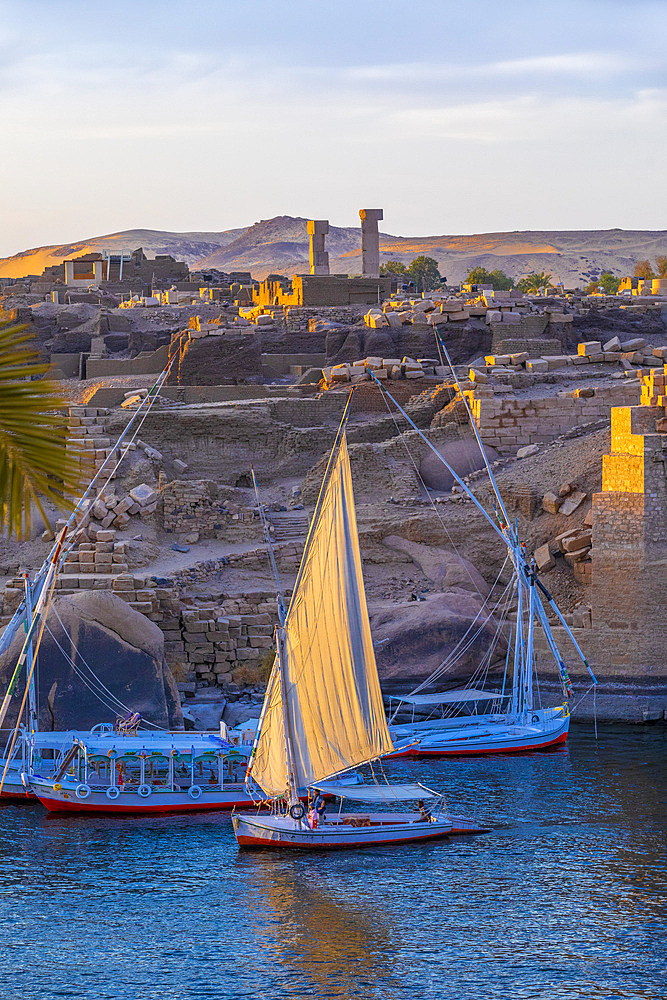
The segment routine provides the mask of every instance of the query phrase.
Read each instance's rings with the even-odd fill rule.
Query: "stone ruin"
[[[361,221],[362,239],[362,276],[369,278],[378,278],[380,265],[379,250],[379,237],[378,222],[383,219],[383,209],[359,209],[359,216]]]
[[[329,256],[325,249],[325,238],[329,231],[329,222],[326,220],[311,220],[307,222],[307,231],[309,235],[309,250],[310,272],[313,275],[329,275]]]

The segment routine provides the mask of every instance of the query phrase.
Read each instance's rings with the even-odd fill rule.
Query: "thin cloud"
[[[622,128],[627,136],[637,129],[645,130],[648,123],[660,121],[667,112],[667,90],[652,88],[638,91],[630,96],[605,99],[587,97],[545,97],[533,95],[503,100],[470,102],[442,107],[414,107],[396,112],[391,117],[390,125],[408,139],[417,136],[435,141],[447,140],[502,145],[523,140],[540,140],[565,133],[571,138],[576,131],[589,136],[606,131],[617,135]]]
[[[417,82],[444,81],[468,78],[488,78],[496,76],[521,77],[538,73],[564,77],[583,76],[593,76],[626,72],[638,67],[638,62],[624,55],[617,53],[584,52],[539,56],[473,65],[422,63],[413,62],[351,67],[342,71],[342,75],[352,80],[391,82]]]

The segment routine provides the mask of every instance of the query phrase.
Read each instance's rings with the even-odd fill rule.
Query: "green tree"
[[[498,269],[490,271],[482,267],[476,267],[469,270],[465,280],[469,283],[476,284],[491,285],[494,290],[510,290],[514,285],[514,281],[502,271]]]
[[[655,277],[655,275],[652,269],[650,261],[647,259],[638,261],[635,267],[634,276],[637,277],[647,279],[651,279]]]
[[[438,268],[438,264],[436,260],[430,257],[424,255],[420,255],[412,260],[407,270],[409,277],[415,282],[416,286],[419,291],[427,291],[437,286],[442,281]]]
[[[658,278],[663,278],[667,277],[667,256],[663,255],[657,255],[656,258],[656,269]]]
[[[604,271],[598,280],[598,285],[602,286],[606,294],[613,295],[617,294],[620,284],[620,278],[615,277],[610,271]]]
[[[390,260],[380,266],[380,275],[390,275],[394,274],[399,275],[408,275],[408,270],[405,264],[400,261],[394,260]]]
[[[552,275],[544,272],[534,272],[519,280],[516,287],[520,291],[526,293],[536,293],[550,285]]]
[[[10,536],[25,537],[30,533],[32,502],[36,505],[48,524],[41,499],[47,497],[59,509],[66,510],[72,507],[67,495],[74,495],[80,487],[80,465],[78,457],[66,449],[67,421],[65,413],[67,403],[56,381],[42,377],[49,371],[49,365],[40,363],[35,351],[29,344],[30,336],[23,333],[24,327],[0,325],[0,530]]]
[[[601,287],[605,294],[613,295],[617,294],[620,283],[620,278],[615,277],[610,271],[605,271],[595,280],[591,281],[585,289],[585,294],[592,294],[597,293]]]

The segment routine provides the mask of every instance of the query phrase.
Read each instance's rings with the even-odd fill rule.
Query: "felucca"
[[[345,431],[350,407],[350,396],[331,452],[288,611],[281,611],[281,622],[276,631],[277,654],[267,689],[246,778],[247,791],[258,801],[271,800],[271,814],[233,813],[235,837],[241,846],[316,848],[343,848],[415,841],[446,836],[453,832],[482,832],[473,821],[451,819],[439,794],[419,785],[406,786],[382,784],[345,787],[336,779],[346,771],[381,758],[394,750],[386,721],[368,617]],[[317,788],[323,792],[383,805],[435,797],[436,809],[407,812],[339,813],[333,819],[318,822],[308,818],[297,794],[300,787]]]
[[[568,637],[591,679],[589,690],[595,691],[596,677],[558,606],[538,576],[533,558],[529,558],[519,538],[517,526],[511,523],[471,411],[440,333],[436,329],[436,340],[443,364],[447,362],[464,405],[494,493],[496,519],[492,518],[468,487],[389,392],[375,379],[379,387],[451,474],[459,487],[475,505],[507,548],[507,558],[512,568],[512,577],[495,608],[487,609],[489,617],[498,622],[494,639],[466,688],[444,691],[428,691],[466,651],[484,626],[475,620],[447,659],[420,685],[397,701],[412,706],[413,720],[399,724],[389,726],[392,739],[403,743],[392,756],[462,756],[546,750],[563,744],[567,739],[571,712],[568,701],[573,695],[572,684],[544,605],[545,601]],[[536,627],[540,628],[561,685],[563,700],[561,704],[541,706],[534,641]],[[495,646],[503,631],[504,619],[513,606],[516,619],[508,640],[504,674],[501,691],[478,690],[485,678]],[[414,710],[428,706],[441,709],[441,716],[415,721]]]

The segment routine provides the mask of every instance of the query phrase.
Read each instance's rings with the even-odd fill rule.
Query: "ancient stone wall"
[[[181,533],[196,530],[201,537],[211,537],[215,532],[223,527],[223,522],[231,516],[226,498],[220,495],[220,488],[216,482],[207,480],[191,481],[173,480],[165,485],[162,496],[164,529],[169,532]]]
[[[522,339],[541,339],[543,335],[547,334],[547,328],[549,324],[549,318],[548,314],[534,315],[518,315],[514,312],[503,316],[503,321],[490,321],[490,326],[493,339],[493,349],[498,350],[498,343],[509,337],[514,337]],[[557,342],[560,350],[561,345],[560,337]]]
[[[501,399],[493,396],[490,390],[484,388],[467,394],[473,415],[484,444],[491,446],[502,452],[512,451],[524,445],[548,442],[571,428],[609,416],[613,406],[621,404],[631,404],[638,401],[640,388],[638,383],[611,387],[596,388],[590,396],[579,395],[555,396],[540,398]]]
[[[664,607],[665,571],[667,563],[667,419],[665,410],[667,369],[655,371],[642,379],[642,405],[612,409],[611,453],[604,456],[602,492],[593,495],[592,518],[592,577],[591,600],[593,622],[596,628],[616,632],[616,640],[608,646],[606,656],[609,664],[615,666],[630,662],[648,678],[657,680],[664,669],[667,640],[667,618]]]
[[[238,334],[231,332],[218,336],[191,337],[189,330],[172,339],[172,349],[176,348],[178,339],[183,350],[181,355],[172,368],[167,380],[169,385],[218,386],[247,380],[254,377],[260,380],[262,375],[261,362],[261,337],[257,333]]]
[[[493,352],[501,355],[528,352],[530,357],[557,356],[563,353],[563,345],[559,340],[551,339],[535,339],[519,335],[508,337],[506,333],[502,339],[494,337],[492,343]]]
[[[247,570],[265,568],[267,551],[263,548],[215,560],[209,560],[174,574],[166,581],[125,573],[113,579],[113,592],[157,624],[164,633],[166,662],[174,672],[182,695],[193,695],[199,686],[218,686],[224,691],[228,684],[245,685],[261,684],[267,680],[260,669],[269,651],[273,649],[273,632],[278,620],[275,592],[256,591],[239,594],[224,594],[195,606],[192,598],[185,596],[185,592],[196,583],[205,581],[209,583],[228,567],[242,567]],[[280,572],[295,572],[300,559],[301,544],[286,543],[276,546],[276,558]]]
[[[309,327],[309,321],[313,320],[350,325],[354,323],[357,318],[359,311],[349,306],[312,307],[286,306],[284,310],[284,319],[286,327],[288,333],[307,331]],[[274,309],[274,313],[279,311]]]

